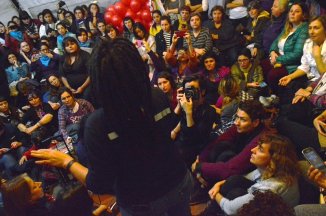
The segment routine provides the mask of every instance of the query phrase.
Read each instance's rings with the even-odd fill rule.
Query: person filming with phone
[[[187,165],[191,166],[191,163],[195,160],[195,156],[207,145],[210,131],[216,118],[216,113],[214,109],[210,105],[206,103],[204,97],[206,89],[204,81],[199,76],[193,75],[185,78],[183,82],[183,88],[178,90],[177,98],[179,102],[181,109],[180,111],[181,115],[181,119],[178,125],[171,131],[171,135],[172,139],[176,139],[175,143],[178,147],[181,154]]]
[[[326,209],[326,205],[324,204],[303,204],[305,205],[300,205],[295,207],[295,212],[297,216],[309,216],[307,215],[321,216],[325,215]],[[307,173],[308,177],[312,182],[320,187],[323,192],[322,194],[325,196],[323,198],[325,201],[326,178],[326,174],[325,171],[321,171],[326,169],[320,168],[318,169],[313,166],[310,166]],[[325,164],[323,167],[325,168]],[[323,163],[326,164],[326,162]]]
[[[323,198],[325,201],[326,177],[326,162],[323,161],[312,147],[307,147],[302,152],[305,157],[311,165],[307,172],[307,175],[311,182],[315,184],[320,187],[323,192],[324,197]],[[325,215],[326,209],[326,204],[306,204],[300,205],[295,207],[295,212],[297,216],[306,216],[310,215],[319,216]],[[318,146],[322,139],[326,137],[325,129],[326,123],[326,111],[325,111],[315,118],[313,122],[316,132],[313,132],[313,136],[316,136],[318,132],[319,143],[313,142],[316,144],[313,146]]]

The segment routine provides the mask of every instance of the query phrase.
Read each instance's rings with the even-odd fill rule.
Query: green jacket
[[[290,74],[296,70],[297,68],[301,63],[301,58],[303,54],[303,48],[305,41],[308,37],[308,23],[305,22],[299,26],[293,34],[288,37],[284,45],[284,55],[278,57],[276,61],[276,62],[281,64],[285,66],[289,74]],[[270,52],[274,51],[278,53],[279,53],[278,44],[281,36],[284,32],[284,28],[281,33],[277,38],[272,44],[270,50]]]
[[[247,81],[243,72],[240,68],[240,67],[237,62],[236,65],[235,63],[231,68],[231,76],[239,83],[241,90],[246,90],[247,88],[247,83],[257,82],[260,83],[264,81],[263,72],[261,66],[254,63],[252,63],[252,65],[249,71],[247,77]]]

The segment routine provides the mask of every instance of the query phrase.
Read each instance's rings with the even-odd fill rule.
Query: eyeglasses
[[[248,59],[238,59],[238,63],[242,63],[247,62],[250,60]]]

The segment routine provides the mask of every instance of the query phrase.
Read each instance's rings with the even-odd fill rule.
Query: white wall
[[[55,16],[56,14],[56,6],[59,1],[60,0],[18,0],[19,3],[21,8],[26,11],[29,12],[32,17],[36,18],[38,13],[42,12],[42,10],[47,9],[49,9],[53,11]],[[9,0],[0,0],[0,21],[4,23],[6,25],[9,20],[11,20],[11,16],[18,15],[18,12],[13,3]],[[66,4],[71,12],[76,6],[84,4],[88,5],[93,1],[87,0],[65,0]],[[119,0],[99,0],[97,1],[102,10],[103,10],[109,5],[113,4]],[[63,7],[66,9],[66,6]]]
[[[17,15],[18,15],[18,13],[13,3],[9,0],[1,0],[0,3],[1,4],[0,9],[0,21],[7,25],[7,22],[10,21],[12,16]]]
[[[27,0],[29,1],[23,0],[18,0],[19,3],[21,8],[27,11],[35,18],[36,18],[38,13],[42,12],[42,10],[47,9],[49,9],[53,11],[56,11],[56,6],[59,1],[60,0]],[[65,1],[67,6],[63,6],[66,10],[68,6],[69,11],[73,11],[73,10],[76,6],[86,4],[84,5],[88,5],[93,1],[87,0],[67,0]],[[96,2],[100,5],[98,6],[105,8],[109,5],[114,3],[119,0],[99,0]],[[53,14],[56,15],[56,13]]]

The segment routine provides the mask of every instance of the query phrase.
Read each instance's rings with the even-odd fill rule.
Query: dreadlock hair
[[[136,127],[140,136],[148,137],[148,132],[153,118],[151,106],[151,91],[150,82],[146,70],[146,66],[134,45],[129,40],[122,38],[117,38],[111,41],[102,41],[95,47],[91,58],[90,73],[93,94],[97,96],[96,99],[103,108],[111,123],[113,123],[118,132],[126,132],[130,133],[131,131],[135,132]]]

